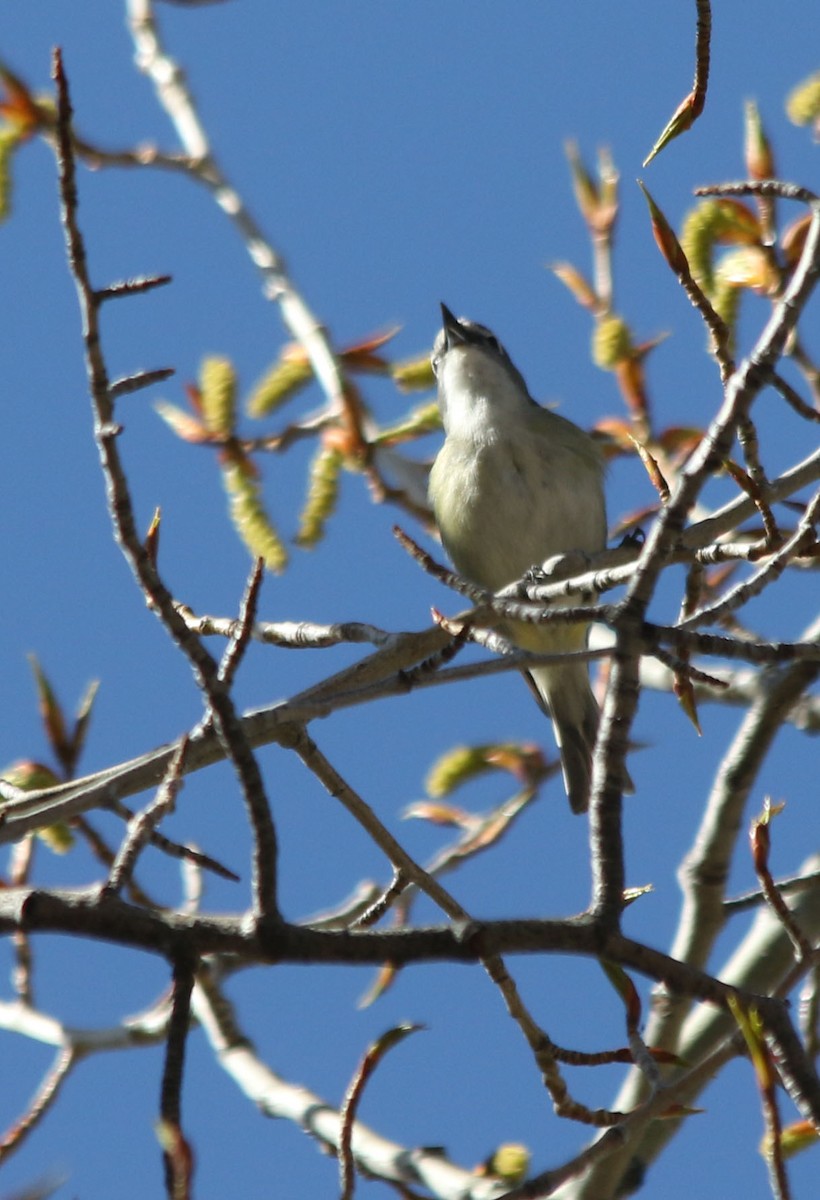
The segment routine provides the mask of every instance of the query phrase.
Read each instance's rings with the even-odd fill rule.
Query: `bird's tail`
[[[599,724],[599,708],[591,689],[586,665],[580,663],[562,666],[537,668],[529,673],[536,697],[551,719],[561,756],[564,785],[573,813],[583,813],[588,809],[591,786],[592,756]],[[624,790],[632,792],[632,782],[625,771]]]

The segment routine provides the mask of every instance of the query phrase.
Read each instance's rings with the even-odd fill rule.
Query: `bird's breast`
[[[519,430],[510,433],[485,427],[480,438],[449,435],[432,468],[430,494],[444,545],[460,573],[494,591],[519,578],[530,567],[554,555],[577,549],[595,551],[605,544],[605,523],[600,462],[594,453],[552,443]],[[578,429],[578,436],[588,440]]]

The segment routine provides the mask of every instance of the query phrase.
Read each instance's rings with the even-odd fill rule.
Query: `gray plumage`
[[[602,458],[594,441],[571,421],[538,405],[530,396],[524,380],[490,330],[469,320],[457,318],[442,304],[443,328],[435,342],[432,360],[438,383],[438,396],[446,437],[431,471],[429,494],[444,546],[460,574],[495,592],[555,555],[577,550],[596,552],[605,547],[606,531]],[[527,674],[537,700],[551,718],[561,754],[565,787],[573,812],[584,812],[589,802],[592,754],[600,714],[590,687],[586,663],[534,668]],[[563,652],[585,648],[588,625],[531,625],[506,623],[499,631],[523,648],[540,653]],[[578,600],[570,596],[563,602],[570,605]]]

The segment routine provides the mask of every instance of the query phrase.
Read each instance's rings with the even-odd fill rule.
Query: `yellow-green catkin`
[[[235,421],[236,401],[236,373],[229,359],[218,357],[209,357],[204,360],[200,372],[200,387],[203,419],[209,432],[217,437],[226,438],[233,433]]]
[[[706,199],[689,211],[684,220],[680,241],[693,277],[706,294],[711,296],[714,285],[713,251],[716,242],[736,244],[753,244],[761,235],[755,214],[742,203],[729,198]]]
[[[249,416],[258,419],[268,415],[309,383],[312,377],[312,368],[306,358],[284,358],[277,361],[252,390],[247,401],[246,410]]]
[[[710,298],[713,307],[717,313],[723,320],[730,332],[729,351],[733,352],[735,332],[742,294],[742,289],[732,285],[723,280],[717,279]]]
[[[595,365],[604,370],[612,370],[620,363],[631,357],[633,350],[632,338],[626,322],[615,314],[609,314],[597,321],[594,327],[592,341],[592,357]]]
[[[315,456],[310,467],[308,492],[306,502],[300,517],[300,525],[295,540],[298,545],[307,548],[315,546],[322,538],[326,522],[335,510],[338,498],[340,474],[344,455],[337,449],[322,447]]]
[[[0,222],[6,220],[11,212],[12,190],[11,160],[14,152],[19,144],[19,133],[12,128],[0,129]]]
[[[404,392],[427,390],[435,386],[435,377],[429,355],[419,357],[392,364],[390,368],[390,373],[398,388]]]
[[[519,1183],[525,1179],[529,1169],[531,1158],[530,1150],[524,1145],[519,1143],[505,1143],[499,1147],[491,1157],[489,1165],[490,1171],[512,1185]]]
[[[716,209],[713,201],[708,201],[694,207],[686,216],[682,228],[680,241],[694,279],[707,293],[711,292],[713,284],[712,263],[713,231]]]
[[[808,125],[820,121],[820,70],[797,85],[790,93],[786,101],[786,111],[789,118],[795,125]]]
[[[440,429],[442,425],[440,411],[436,401],[415,408],[400,421],[379,431],[372,439],[373,444],[394,445],[408,441]]]
[[[229,498],[230,517],[239,535],[252,555],[263,559],[267,568],[278,574],[287,566],[287,551],[264,507],[258,482],[247,471],[234,462],[223,467],[223,482]]]

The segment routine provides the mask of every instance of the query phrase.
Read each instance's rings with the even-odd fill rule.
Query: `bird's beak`
[[[440,305],[442,314],[442,324],[445,335],[445,344],[447,351],[454,346],[464,344],[467,340],[464,329],[455,315],[450,311],[443,301]]]

